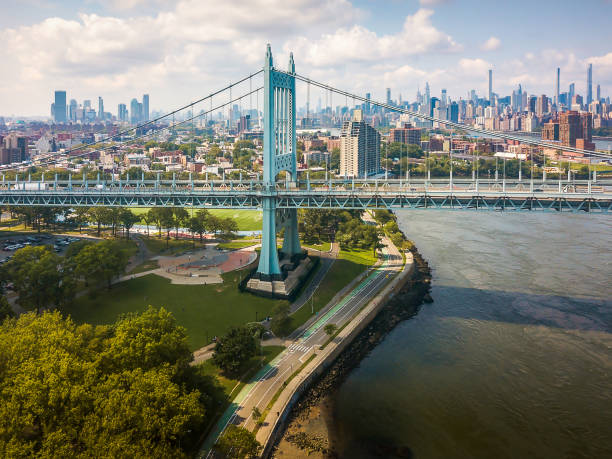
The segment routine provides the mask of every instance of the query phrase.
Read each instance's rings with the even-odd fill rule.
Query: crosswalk
[[[311,347],[312,346],[308,346],[297,343],[293,343],[295,344],[290,345],[288,349],[289,353],[293,353],[298,352],[304,353],[308,351]]]

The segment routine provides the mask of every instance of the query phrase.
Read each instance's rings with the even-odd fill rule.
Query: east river
[[[391,457],[389,451],[401,451],[401,457],[428,458],[612,458],[612,216],[432,211],[403,211],[397,214],[400,226],[414,242],[433,270],[432,304],[424,304],[416,316],[398,325],[347,378],[336,394],[328,423],[332,428],[332,442],[342,458]]]

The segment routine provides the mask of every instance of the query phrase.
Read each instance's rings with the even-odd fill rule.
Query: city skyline
[[[138,0],[124,2],[93,2],[83,5],[72,2],[39,1],[41,8],[26,10],[22,4],[13,4],[0,21],[0,37],[6,45],[0,55],[13,71],[0,76],[0,113],[5,116],[45,116],[51,93],[64,87],[77,100],[102,96],[109,108],[130,100],[132,94],[153,93],[156,103],[152,110],[167,110],[217,87],[228,78],[260,67],[260,52],[268,41],[281,50],[275,58],[281,67],[292,49],[300,72],[358,93],[371,92],[374,100],[385,100],[385,88],[392,88],[395,100],[400,93],[404,100],[414,100],[417,89],[422,90],[428,81],[435,95],[444,87],[455,101],[472,89],[487,97],[489,68],[494,70],[493,93],[509,94],[520,84],[528,93],[555,96],[557,67],[561,72],[560,87],[567,88],[573,81],[577,93],[587,96],[586,67],[593,64],[593,86],[601,85],[604,98],[612,85],[612,54],[605,39],[605,10],[612,12],[612,3],[603,1],[581,7],[580,12],[573,5],[557,5],[547,11],[549,22],[571,17],[573,33],[553,33],[555,47],[550,45],[550,40],[527,40],[526,34],[508,32],[518,24],[547,34],[546,22],[534,23],[534,13],[553,2],[545,2],[523,14],[520,6],[495,8],[497,17],[504,20],[504,27],[481,20],[483,12],[472,8],[473,2],[423,0],[401,3],[389,2],[382,8],[374,8],[370,2],[339,0],[312,2],[263,2],[260,6],[262,24],[254,28],[240,12],[242,8],[183,0],[175,5],[161,1],[152,6]],[[588,24],[593,33],[587,40],[578,33],[580,26]],[[236,57],[228,61],[228,53]]]

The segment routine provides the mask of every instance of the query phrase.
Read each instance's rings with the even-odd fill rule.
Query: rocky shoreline
[[[415,264],[414,274],[380,311],[374,319],[311,388],[306,391],[291,411],[287,425],[282,437],[275,445],[271,456],[277,458],[295,458],[307,456],[314,458],[334,458],[339,457],[334,448],[333,439],[333,426],[328,424],[333,415],[332,410],[334,393],[350,373],[384,338],[397,324],[415,315],[424,302],[429,303],[433,301],[429,293],[431,284],[431,271],[427,263],[413,245],[411,249]],[[386,445],[380,445],[380,457],[391,455],[397,457],[411,457],[411,451],[388,451]]]

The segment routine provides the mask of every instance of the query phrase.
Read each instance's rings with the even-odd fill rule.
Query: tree
[[[128,262],[128,257],[126,253],[120,246],[118,242],[111,240],[85,246],[74,258],[75,274],[85,279],[87,285],[91,279],[98,282],[104,281],[110,290],[112,279],[124,272]]]
[[[120,220],[126,231],[126,237],[129,241],[129,232],[132,227],[136,223],[140,221],[140,217],[135,214],[129,209],[122,209],[120,216]]]
[[[97,235],[100,236],[101,230],[101,224],[109,222],[109,209],[105,207],[96,207],[98,206],[89,208],[88,213],[88,217],[91,222],[97,224]]]
[[[231,374],[236,374],[240,367],[252,357],[257,354],[258,344],[250,331],[247,327],[239,327],[235,326],[230,328],[226,334],[217,341],[212,359],[215,364],[225,371]]]
[[[0,295],[0,323],[2,323],[6,318],[15,316],[15,314],[8,301],[4,295]]]
[[[89,208],[85,207],[77,207],[74,212],[74,217],[75,221],[79,226],[79,233],[81,233],[83,224],[87,222],[88,220]]]
[[[208,222],[211,215],[206,209],[200,209],[196,214],[194,218],[198,222],[196,223],[192,222],[191,227],[192,232],[199,234],[201,243],[203,239],[203,234],[207,233],[208,227]]]
[[[290,315],[290,308],[288,304],[280,303],[282,304],[277,305],[272,312],[272,318],[271,322],[270,327],[274,334],[278,336],[284,336],[291,332],[292,318]]]
[[[253,458],[257,457],[261,448],[261,444],[257,441],[254,433],[243,427],[236,426],[235,424],[229,424],[215,445],[215,449],[226,458],[238,459]]]
[[[187,223],[189,218],[189,214],[186,209],[180,207],[172,208],[173,216],[173,220],[176,232],[175,235],[175,239],[179,239],[179,230],[180,226]]]
[[[327,335],[331,337],[336,332],[338,328],[336,325],[337,324],[329,323],[324,326],[324,330]]]
[[[26,309],[34,309],[39,312],[44,307],[58,306],[69,300],[73,292],[70,278],[65,276],[61,258],[51,250],[49,246],[28,246],[16,251],[6,268],[7,275],[13,283],[14,289],[19,294],[19,304]]]
[[[180,330],[162,315],[160,320],[148,309],[145,332],[126,331],[121,322],[114,326],[78,325],[58,313],[24,314],[17,319],[5,320],[0,326],[0,353],[3,357],[0,381],[0,457],[182,457],[185,453],[178,445],[188,443],[188,431],[200,431],[205,419],[204,394],[191,386],[186,375],[190,368],[172,348],[166,353],[168,336],[174,337]],[[165,358],[141,360],[144,347]],[[138,320],[133,316],[128,322]],[[152,352],[144,352],[146,358]]]

